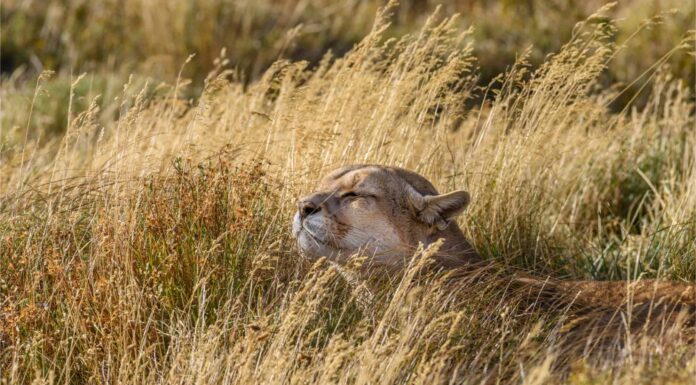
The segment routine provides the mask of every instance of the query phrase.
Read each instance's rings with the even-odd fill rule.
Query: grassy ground
[[[288,232],[296,197],[309,191],[323,172],[350,162],[371,162],[407,167],[428,176],[442,191],[461,187],[471,192],[472,203],[459,223],[482,256],[543,275],[571,278],[636,280],[655,277],[692,282],[696,281],[696,134],[694,130],[693,35],[687,30],[693,7],[659,24],[654,19],[629,40],[634,16],[618,22],[609,17],[643,7],[622,3],[578,23],[558,23],[569,31],[550,36],[538,25],[555,26],[553,5],[463,2],[448,4],[440,14],[429,17],[429,2],[408,2],[375,15],[376,3],[356,2],[347,8],[321,7],[314,2],[237,2],[233,6],[259,10],[228,19],[241,36],[220,28],[225,17],[223,2],[189,2],[197,6],[146,7],[152,2],[129,1],[114,18],[110,12],[121,3],[39,3],[3,1],[3,56],[10,38],[42,39],[44,52],[15,43],[22,53],[53,61],[57,74],[16,71],[3,79],[0,154],[0,368],[3,384],[46,383],[452,383],[690,384],[696,374],[696,355],[691,344],[670,331],[654,339],[626,339],[622,353],[604,357],[560,356],[562,315],[522,312],[499,279],[482,279],[451,293],[437,277],[416,277],[413,269],[389,283],[350,282],[322,261],[312,266],[298,255]],[[303,33],[287,52],[316,52],[309,62],[278,60],[276,50],[243,48],[252,43],[276,45],[275,31],[284,36],[299,21],[322,38]],[[551,42],[528,51],[496,42],[508,25],[519,32],[545,35]],[[502,55],[502,73],[486,83],[487,45],[518,53],[516,60]],[[231,41],[228,53],[249,76],[241,76],[222,58],[213,63],[222,40]],[[492,15],[476,33],[462,29],[472,15]],[[96,38],[108,22],[123,23],[122,35]],[[620,78],[641,85],[642,93],[618,104],[630,85],[617,83]],[[525,9],[540,17],[529,25],[516,18]],[[456,7],[472,11],[459,20],[445,17]],[[85,76],[70,75],[69,66],[95,68]],[[104,22],[83,24],[100,11]],[[352,22],[337,23],[330,10]],[[285,17],[273,24],[268,12]],[[201,55],[185,62],[192,48]],[[50,7],[43,14],[26,7]],[[325,49],[335,46],[340,54],[332,56]]]

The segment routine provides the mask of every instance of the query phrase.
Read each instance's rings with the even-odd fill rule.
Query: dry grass
[[[622,90],[603,86],[602,75],[622,45],[614,42],[614,25],[599,14],[576,28],[577,34],[556,54],[531,71],[524,56],[490,87],[480,89],[473,50],[452,19],[429,18],[420,32],[398,39],[386,40],[388,10],[379,14],[371,32],[344,57],[326,56],[315,69],[302,62],[279,61],[248,87],[219,68],[211,73],[199,100],[187,102],[184,82],[152,87],[134,79],[106,103],[116,118],[104,125],[98,103],[74,96],[89,78],[73,78],[66,111],[66,133],[56,138],[32,134],[25,126],[0,132],[0,368],[3,383],[316,383],[320,384],[435,383],[660,383],[689,384],[696,375],[694,346],[673,329],[651,338],[618,337],[625,347],[619,352],[587,358],[581,349],[562,357],[564,315],[523,309],[498,274],[461,285],[454,294],[439,276],[423,277],[416,274],[430,252],[422,251],[405,274],[378,282],[351,282],[323,261],[311,266],[297,254],[288,230],[296,196],[311,189],[318,177],[336,166],[354,162],[371,162],[407,167],[430,177],[440,189],[464,188],[472,192],[473,202],[460,223],[480,254],[509,266],[561,277],[634,280],[652,277],[696,281],[696,144],[693,85],[659,65],[645,75],[651,82],[644,108],[612,112],[609,106]],[[467,107],[467,101],[483,92],[493,96],[476,108]],[[44,97],[48,73],[37,82],[34,101]],[[694,49],[689,34],[673,51]],[[78,113],[78,101],[88,106]]]

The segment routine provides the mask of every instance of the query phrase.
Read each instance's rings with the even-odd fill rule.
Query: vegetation
[[[4,2],[2,6],[3,66],[13,66],[3,77],[0,137],[0,369],[2,384],[47,383],[366,383],[547,383],[690,384],[696,374],[696,350],[682,332],[669,329],[656,338],[625,336],[621,354],[591,356],[563,353],[563,315],[523,310],[501,278],[494,275],[448,290],[442,276],[418,276],[418,267],[428,261],[429,251],[419,252],[409,270],[397,277],[350,279],[324,261],[312,265],[298,254],[288,231],[295,200],[329,170],[348,163],[369,162],[407,167],[428,176],[442,191],[461,187],[472,194],[472,202],[460,224],[483,257],[545,277],[634,280],[656,278],[696,282],[696,135],[695,128],[693,7],[647,20],[651,2],[629,1],[592,12],[570,2],[452,2],[433,14],[429,1],[409,1],[378,10],[378,2],[263,1],[215,2],[71,2]],[[462,18],[450,17],[454,9],[464,12]],[[520,40],[501,45],[507,35]]]

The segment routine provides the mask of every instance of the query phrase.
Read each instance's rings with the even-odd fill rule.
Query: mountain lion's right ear
[[[462,212],[470,202],[470,195],[465,191],[455,191],[450,193],[437,195],[429,195],[423,196],[410,186],[408,186],[407,191],[409,195],[409,199],[416,210],[420,220],[428,224],[437,226],[439,230],[444,230],[448,225],[450,221]]]

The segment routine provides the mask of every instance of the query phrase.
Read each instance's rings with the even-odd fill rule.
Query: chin
[[[324,257],[331,259],[333,259],[337,257],[339,253],[334,249],[317,241],[305,231],[300,231],[296,237],[297,243],[302,255],[311,260],[315,260]]]

